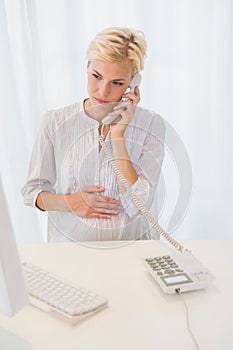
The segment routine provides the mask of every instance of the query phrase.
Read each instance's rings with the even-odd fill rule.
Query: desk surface
[[[158,241],[141,241],[119,246],[113,244],[108,248],[92,248],[73,243],[68,243],[25,245],[20,248],[22,258],[59,275],[65,279],[94,290],[99,293],[105,295],[109,300],[109,307],[73,326],[38,309],[28,306],[10,319],[0,314],[0,328],[13,333],[18,337],[22,338],[33,345],[33,350],[69,350],[73,349],[90,350],[148,350],[152,349],[167,350],[175,349],[184,350],[191,350],[195,348],[186,326],[185,309],[178,295],[165,295],[146,273],[143,261],[144,257],[167,253],[169,248],[165,243]],[[185,299],[189,307],[191,328],[197,340],[201,350],[233,350],[233,331],[232,327],[233,305],[232,299],[233,291],[233,240],[198,240],[196,241],[183,241],[185,246],[192,249],[193,254],[205,265],[209,268],[216,278],[213,283],[208,289],[184,294]]]

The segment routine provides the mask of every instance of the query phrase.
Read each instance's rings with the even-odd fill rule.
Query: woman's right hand
[[[86,187],[79,190],[79,191],[72,194],[65,195],[65,198],[70,211],[75,215],[86,218],[109,218],[113,215],[117,215],[121,209],[121,207],[118,200],[109,197],[97,195],[96,193],[104,192],[105,189],[103,187],[93,186],[89,186],[91,187]]]

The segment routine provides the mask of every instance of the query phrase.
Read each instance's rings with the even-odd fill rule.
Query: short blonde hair
[[[147,46],[145,39],[144,33],[141,31],[128,28],[120,27],[113,27],[111,28],[107,28],[102,31],[96,35],[89,45],[86,52],[86,57],[89,62],[93,61],[98,60],[106,62],[116,62],[128,59],[132,61],[132,69],[134,74],[140,71],[144,68],[144,60],[146,56],[146,52]]]

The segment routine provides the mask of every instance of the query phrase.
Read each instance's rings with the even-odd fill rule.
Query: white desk
[[[165,245],[158,241],[141,241],[116,249],[96,249],[84,247],[78,244],[70,243],[27,245],[21,247],[21,256],[29,261],[62,276],[66,279],[94,290],[108,297],[110,306],[82,322],[73,326],[49,315],[31,306],[25,308],[11,319],[0,315],[0,328],[11,331],[17,336],[24,339],[33,345],[33,350],[101,350],[169,350],[173,349],[186,350],[195,349],[190,336],[187,331],[184,306],[177,295],[166,295],[162,293],[157,285],[146,275],[143,261],[144,257],[166,253]],[[233,325],[232,321],[233,311],[233,240],[199,240],[182,242],[215,274],[216,279],[208,289],[184,294],[186,300],[189,307],[191,328],[197,339],[201,350],[233,350]]]

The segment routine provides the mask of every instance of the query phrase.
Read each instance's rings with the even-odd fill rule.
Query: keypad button
[[[172,259],[168,259],[167,262],[167,263],[171,264],[169,263],[175,263]]]
[[[152,268],[160,266],[156,263],[151,263],[150,265]]]
[[[164,273],[167,274],[173,274],[176,272],[173,270],[167,269],[169,270],[165,270]]]
[[[183,270],[178,268],[179,269],[174,269],[178,272],[183,272]]]
[[[174,268],[178,268],[178,265],[173,263],[172,264],[171,262],[170,267]]]
[[[155,257],[154,259],[157,261],[162,261],[162,258],[160,257]]]

